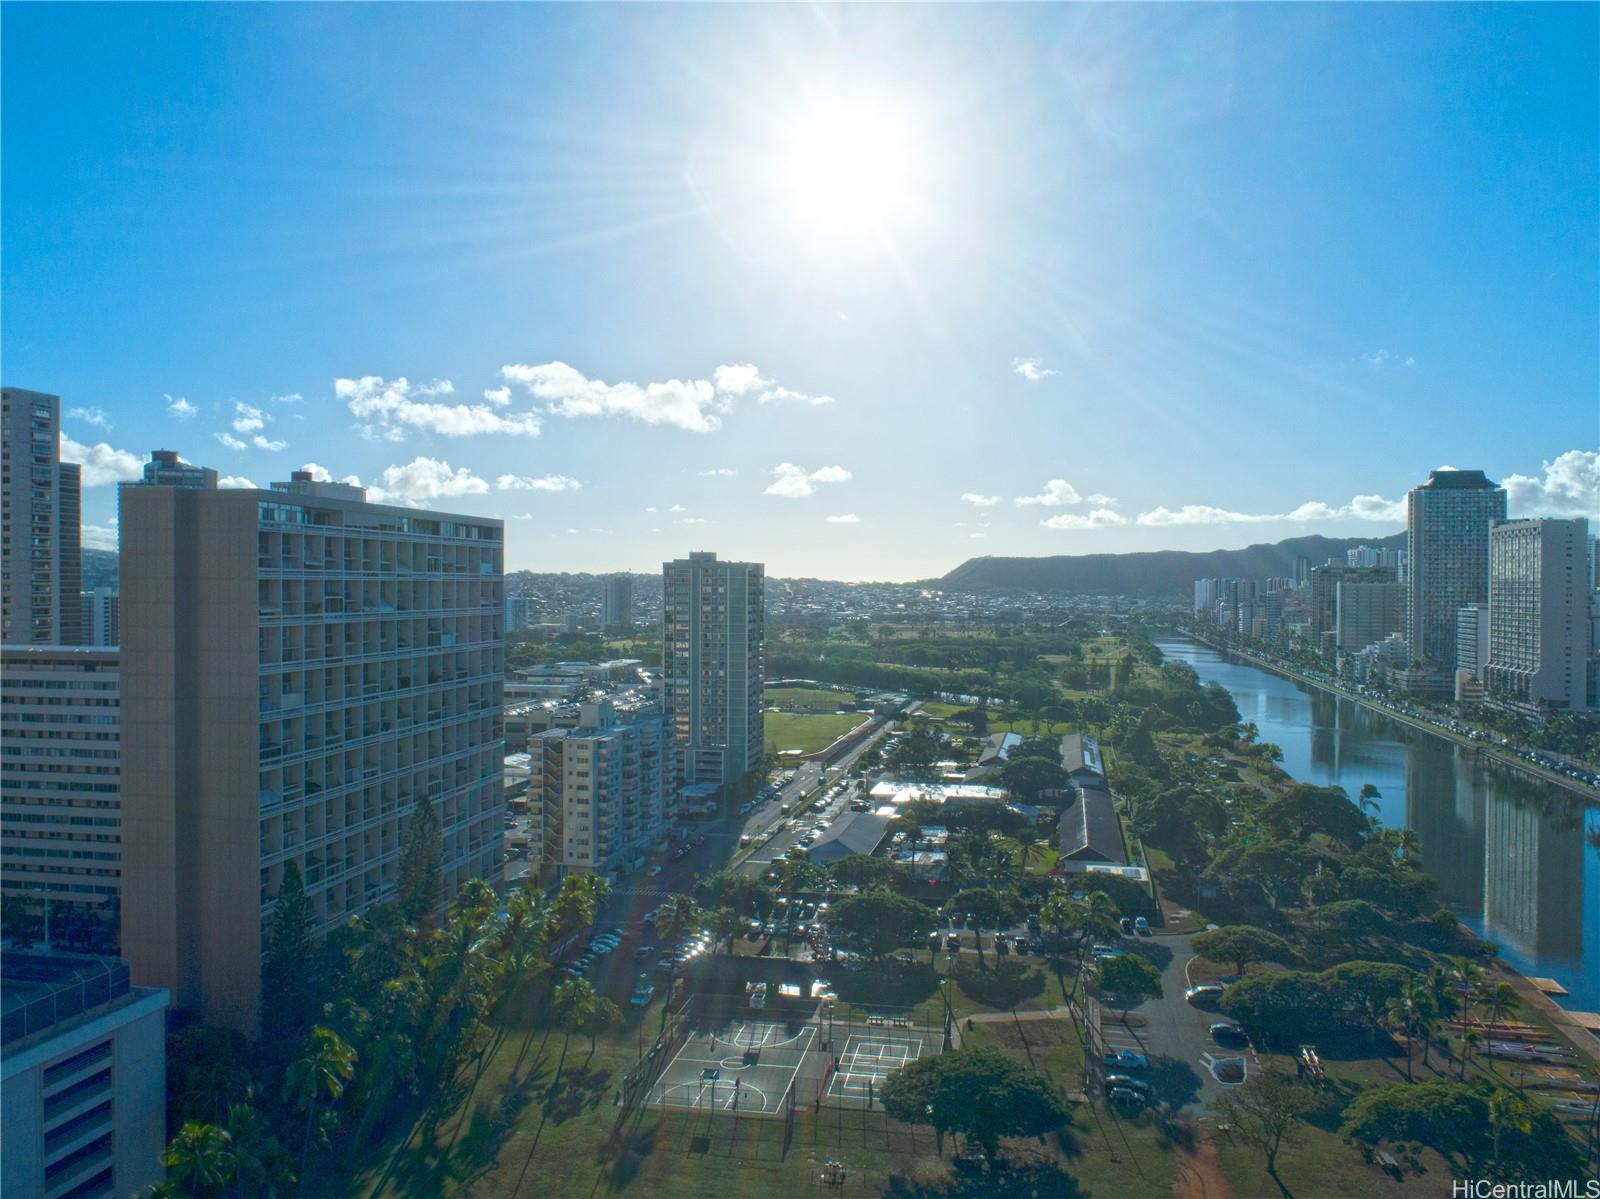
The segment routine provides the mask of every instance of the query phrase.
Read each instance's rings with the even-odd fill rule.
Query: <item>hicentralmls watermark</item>
[[[1589,1179],[1559,1179],[1535,1181],[1497,1182],[1486,1179],[1464,1180],[1452,1180],[1451,1199],[1600,1199],[1600,1179]]]

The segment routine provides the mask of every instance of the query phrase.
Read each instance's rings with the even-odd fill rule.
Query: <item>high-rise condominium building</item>
[[[171,987],[178,1003],[209,1023],[252,1030],[257,1016],[263,937],[288,861],[299,864],[319,932],[395,896],[403,828],[420,798],[433,803],[442,831],[442,873],[446,897],[472,876],[493,878],[502,858],[503,527],[500,521],[367,503],[363,488],[314,481],[300,472],[269,490],[219,490],[161,485],[124,487],[121,492],[123,727],[123,949],[139,982]]]
[[[530,622],[530,612],[529,597],[522,594],[507,594],[504,598],[504,628],[507,633],[526,629]]]
[[[117,646],[120,642],[120,617],[119,594],[115,589],[102,587],[81,592],[86,632],[85,644],[97,646]]]
[[[620,573],[606,576],[603,583],[602,604],[602,629],[628,628],[633,622],[633,580],[630,574]]]
[[[141,485],[151,485],[214,490],[218,488],[218,472],[214,469],[195,465],[184,461],[176,451],[158,449],[151,452],[151,460],[144,465]]]
[[[58,463],[58,479],[59,599],[60,608],[58,640],[63,645],[82,645],[91,643],[82,598],[82,555],[81,542],[82,498],[81,465],[76,463]]]
[[[1335,588],[1335,628],[1337,649],[1350,653],[1380,641],[1399,630],[1402,620],[1402,589],[1391,577],[1384,580],[1340,579]]]
[[[1331,563],[1314,567],[1309,573],[1309,599],[1312,630],[1318,635],[1336,630],[1338,621],[1338,596],[1340,585],[1393,583],[1396,578],[1392,569],[1375,566],[1353,566]],[[1394,629],[1387,629],[1373,640],[1378,640]],[[1338,642],[1341,648],[1345,647],[1343,642]]]
[[[1489,525],[1506,515],[1506,492],[1478,470],[1435,470],[1426,482],[1407,493],[1407,535],[1405,632],[1409,649],[1409,665],[1404,684],[1417,691],[1441,691],[1448,685],[1455,668],[1456,617],[1463,606],[1488,600]]]
[[[1467,605],[1458,612],[1456,661],[1458,671],[1465,670],[1476,682],[1482,682],[1489,652],[1489,606],[1485,603]]]
[[[570,872],[605,873],[631,868],[638,858],[663,845],[667,795],[664,720],[656,704],[618,704],[604,698],[581,706],[576,727],[553,727],[528,738],[531,772],[529,795],[541,878],[553,878]]]
[[[764,676],[764,570],[760,563],[719,562],[713,552],[699,552],[663,565],[663,700],[670,731],[681,758],[681,777],[687,782],[722,784],[738,780],[760,763],[764,750],[762,695]]]
[[[6,750],[0,760],[0,883],[7,901],[39,902],[45,900],[86,911],[98,910],[118,897],[120,889],[120,701],[118,656],[115,649],[50,646],[6,646],[0,653],[0,736]],[[117,943],[114,924],[99,934],[107,948]]]
[[[1589,618],[1587,520],[1578,518],[1498,521],[1491,528],[1489,540],[1489,651],[1484,673],[1485,690],[1492,701],[1529,712],[1541,709],[1582,709],[1586,707]]]
[[[81,467],[60,462],[60,401],[58,396],[16,388],[0,388],[0,640],[7,644],[75,644],[83,641],[79,592],[81,588]]]

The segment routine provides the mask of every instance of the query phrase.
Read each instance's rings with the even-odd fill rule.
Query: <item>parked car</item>
[[[1105,1078],[1105,1085],[1107,1089],[1121,1088],[1133,1091],[1145,1097],[1149,1096],[1151,1092],[1150,1084],[1142,1080],[1123,1073],[1108,1073]]]
[[[637,947],[635,953],[636,958],[642,960],[651,956],[655,951],[655,947],[653,944],[645,943]]]
[[[1134,921],[1134,925],[1136,933],[1141,936],[1148,936],[1152,935],[1152,930],[1149,922],[1147,918],[1143,916],[1139,916]]]
[[[945,941],[945,947],[949,950],[958,950],[960,947],[960,939],[957,934],[951,933],[946,936]]]
[[[1128,1050],[1122,1050],[1106,1054],[1104,1060],[1105,1067],[1109,1070],[1142,1070],[1148,1068],[1148,1058],[1144,1055]]]
[[[1210,1006],[1218,1002],[1224,991],[1224,987],[1214,984],[1201,984],[1187,988],[1185,992],[1185,1000],[1193,1006]]]
[[[1249,1043],[1246,1034],[1237,1025],[1220,1022],[1211,1025],[1209,1031],[1214,1041],[1220,1045],[1236,1048],[1246,1048]]]
[[[1133,934],[1134,930],[1134,924],[1132,918],[1127,916],[1120,917],[1120,926],[1124,934]]]
[[[1128,1088],[1120,1087],[1106,1089],[1106,1097],[1109,1102],[1124,1106],[1142,1106],[1146,1101],[1147,1097],[1143,1094]]]

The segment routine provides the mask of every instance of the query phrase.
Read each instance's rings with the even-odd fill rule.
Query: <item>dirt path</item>
[[[1220,1165],[1209,1129],[1203,1125],[1192,1125],[1193,1139],[1188,1145],[1179,1144],[1176,1148],[1176,1173],[1172,1192],[1180,1199],[1232,1199],[1234,1192]]]

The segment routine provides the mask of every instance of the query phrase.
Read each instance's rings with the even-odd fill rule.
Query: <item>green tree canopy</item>
[[[904,867],[888,859],[865,854],[854,854],[840,860],[827,870],[828,876],[843,886],[865,889],[885,889],[893,887],[908,880],[909,875]]]
[[[870,890],[838,900],[829,915],[829,929],[865,956],[879,960],[933,926],[936,916],[927,906],[885,890]]]
[[[1190,943],[1196,952],[1212,961],[1234,965],[1241,975],[1251,962],[1268,961],[1284,964],[1292,963],[1297,955],[1288,941],[1275,933],[1250,925],[1234,925],[1196,934]]]
[[[1160,972],[1143,958],[1132,954],[1123,954],[1100,963],[1098,971],[1098,980],[1101,991],[1111,997],[1124,1012],[1146,999],[1162,997],[1163,991]]]
[[[952,1131],[968,1138],[993,1157],[1001,1136],[1038,1136],[1059,1127],[1068,1120],[1068,1110],[1044,1079],[1021,1064],[991,1049],[964,1049],[922,1058],[887,1076],[878,1095],[886,1112],[901,1122],[932,1125],[941,1136]]]
[[[420,928],[430,922],[442,902],[441,864],[442,842],[439,821],[432,801],[425,795],[419,795],[403,832],[398,875],[398,903],[407,923]]]
[[[1013,796],[1024,803],[1037,804],[1047,791],[1058,790],[1065,784],[1065,777],[1058,760],[1032,754],[1018,756],[1013,752],[1002,765],[999,773],[1002,784]]]

